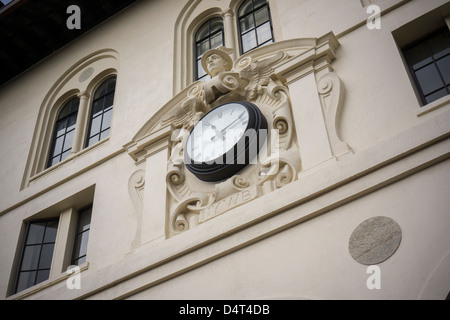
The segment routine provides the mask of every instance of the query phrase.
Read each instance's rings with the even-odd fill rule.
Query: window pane
[[[48,279],[49,278],[50,270],[41,270],[37,272],[36,284],[40,283]]]
[[[70,115],[68,119],[67,126],[67,131],[73,130],[75,127],[76,122],[77,118],[77,113]]]
[[[211,38],[211,48],[215,48],[219,47],[223,45],[223,38],[222,33],[218,33],[218,34],[212,37]]]
[[[202,39],[206,38],[210,34],[210,30],[209,23],[205,23],[198,31],[196,37],[196,41],[202,40]]]
[[[439,75],[434,63],[430,65],[423,68],[416,72],[416,75],[423,93],[425,95],[427,95],[432,92],[444,86]]]
[[[114,92],[107,94],[104,100],[105,101],[104,106],[104,110],[105,110],[113,106],[114,96]]]
[[[78,235],[76,239],[74,255],[75,259],[77,259],[82,256],[86,255],[87,251],[87,247],[89,236],[89,230]]]
[[[51,221],[47,222],[44,240],[44,243],[53,242],[55,242],[56,238],[57,231],[58,225],[58,221]]]
[[[71,263],[75,265],[80,265],[86,262],[86,256],[84,256],[78,259],[76,259]]]
[[[70,100],[61,110],[58,115],[58,120],[62,119],[68,115],[69,115],[70,111],[70,109],[71,105]]]
[[[45,226],[45,222],[41,222],[43,223],[30,223],[29,227],[26,244],[39,244],[42,242],[44,234]]]
[[[255,26],[254,19],[253,15],[251,14],[240,20],[240,30],[242,34],[248,30],[249,30]]]
[[[103,109],[104,99],[99,99],[93,103],[92,111],[93,117],[97,116],[98,115],[102,112]]]
[[[223,29],[223,23],[221,18],[210,19],[210,33],[213,33],[221,29]]]
[[[438,59],[450,53],[450,42],[449,38],[446,33],[447,32],[442,32],[430,39],[429,42],[430,47],[435,59]]]
[[[91,215],[92,211],[91,209],[88,209],[80,213],[80,218],[77,232],[81,232],[86,230],[90,228]]]
[[[430,53],[425,42],[420,44],[406,51],[406,54],[408,58],[409,62],[413,68],[415,70],[428,64],[432,62],[432,58],[430,57]]]
[[[39,260],[39,257],[41,249],[41,245],[33,245],[29,246],[26,246],[25,249],[22,262],[21,269],[22,270],[33,270],[37,269]]]
[[[96,91],[94,96],[94,100],[96,100],[101,97],[105,95],[107,91],[107,85],[108,85],[107,81],[104,81]]]
[[[114,76],[108,79],[108,85],[107,92],[109,93],[113,91],[115,91],[116,81],[116,77]]]
[[[95,135],[99,133],[101,128],[101,124],[102,116],[98,116],[92,120],[90,134],[91,136]]]
[[[104,130],[110,127],[111,123],[112,109],[111,109],[104,113],[103,118],[102,128],[100,129]]]
[[[244,53],[256,47],[257,45],[255,31],[252,31],[242,36],[242,41],[243,51]]]
[[[19,275],[19,276],[16,293],[30,287],[34,285],[35,284],[36,272],[34,271],[31,272],[21,272]]]
[[[94,144],[99,141],[100,135],[96,135],[92,137],[91,137],[88,142],[88,146],[90,146]]]
[[[450,83],[450,55],[447,56],[437,61],[437,63],[439,70],[441,73],[444,79],[446,84],[449,85]]]
[[[54,147],[54,150],[52,156],[55,156],[61,153],[62,151],[63,144],[64,142],[64,137],[65,137],[64,135],[56,139]]]
[[[66,129],[67,122],[67,118],[58,121],[56,125],[56,137],[58,137],[65,133]]]
[[[203,77],[206,73],[203,68],[201,62],[201,60],[198,60],[197,62],[198,78]]]
[[[46,244],[42,246],[42,249],[40,257],[38,269],[45,269],[50,268],[53,254],[54,246],[53,242],[52,244]]]
[[[258,42],[260,44],[261,44],[271,39],[272,37],[271,31],[270,22],[268,22],[257,28]]]
[[[70,154],[71,150],[71,149],[68,150],[63,153],[62,153],[61,157],[61,161],[65,160]]]
[[[209,39],[206,39],[206,40],[198,44],[197,45],[197,58],[200,58],[204,53],[210,49],[209,43]]]
[[[253,0],[254,4],[254,8],[256,8],[267,3],[267,0]]]
[[[100,135],[100,140],[102,140],[108,137],[110,133],[110,129],[103,131]]]
[[[447,95],[448,95],[448,93],[445,88],[427,96],[426,96],[425,100],[426,98],[427,103],[430,103],[439,99]]]
[[[73,130],[69,132],[64,136],[67,138],[65,138],[63,150],[64,152],[72,148],[73,141],[74,135],[75,130]]]
[[[51,166],[55,165],[60,162],[60,155],[57,156],[51,159],[50,163],[50,167]]]
[[[267,7],[263,7],[255,12],[256,26],[260,25],[268,21],[269,21],[269,14],[268,9]]]
[[[253,9],[252,1],[250,0],[248,0],[240,7],[239,12],[239,17],[240,17],[252,11]]]
[[[72,98],[70,105],[71,103],[70,112],[71,113],[79,112],[78,111],[80,99],[78,98],[74,98],[73,100]]]

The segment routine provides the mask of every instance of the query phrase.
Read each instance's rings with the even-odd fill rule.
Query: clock
[[[259,152],[267,136],[268,124],[263,114],[257,106],[249,102],[230,102],[217,107],[212,110],[203,116],[191,131],[186,144],[184,156],[186,168],[199,179],[206,182],[216,182],[228,179],[246,167],[256,156]]]

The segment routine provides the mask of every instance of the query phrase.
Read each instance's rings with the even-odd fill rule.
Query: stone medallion
[[[402,234],[401,228],[397,222],[390,218],[381,216],[377,216],[364,221],[354,230],[349,239],[349,251],[354,260],[364,265],[373,265],[381,263],[391,257],[397,250],[401,242]]]

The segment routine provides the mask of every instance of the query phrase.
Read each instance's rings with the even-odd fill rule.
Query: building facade
[[[135,2],[7,82],[0,87],[1,194],[0,201],[0,297],[6,299],[446,299],[450,291],[450,139],[450,4],[444,0],[300,0],[148,0]],[[204,116],[215,112],[219,125],[228,104],[250,112],[244,127],[253,119],[252,109],[266,125],[254,126],[267,132],[254,160],[231,172],[235,164],[216,166],[205,182],[201,165],[197,172],[187,165],[191,132],[201,122],[217,131],[205,139],[214,143],[241,120],[240,116],[218,130]],[[81,29],[85,12],[80,5]]]

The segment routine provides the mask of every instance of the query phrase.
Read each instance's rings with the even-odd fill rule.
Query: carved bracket
[[[339,123],[344,97],[344,86],[340,78],[333,72],[329,72],[321,77],[318,82],[318,89],[322,106],[329,139],[333,155],[335,156],[339,156],[350,151],[351,150],[347,143],[342,141],[339,136]]]

